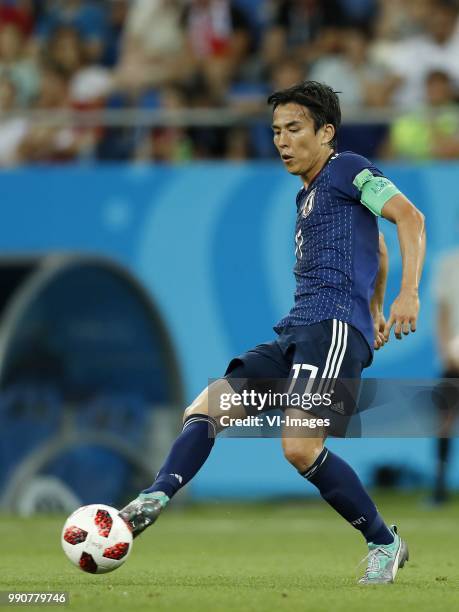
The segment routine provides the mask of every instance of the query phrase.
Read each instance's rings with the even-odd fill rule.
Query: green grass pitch
[[[67,609],[101,612],[117,610],[232,611],[354,611],[451,611],[459,609],[458,524],[459,500],[442,509],[431,510],[422,507],[420,496],[398,496],[376,495],[378,506],[387,520],[397,522],[403,537],[408,540],[411,561],[399,572],[396,584],[364,588],[355,584],[365,569],[356,565],[367,552],[363,539],[320,500],[242,505],[219,503],[168,509],[155,525],[138,539],[126,564],[114,573],[97,576],[86,574],[73,567],[65,558],[60,548],[60,531],[65,517],[20,519],[5,515],[0,518],[1,531],[0,590],[29,591],[45,590],[69,591],[70,603]]]

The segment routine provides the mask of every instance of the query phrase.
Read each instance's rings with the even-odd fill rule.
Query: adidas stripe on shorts
[[[327,393],[331,399],[331,406],[322,405],[309,407],[305,412],[320,418],[331,418],[332,424],[329,434],[337,436],[344,436],[351,416],[356,412],[356,402],[362,370],[370,365],[372,360],[372,352],[364,337],[357,329],[345,322],[333,319],[305,326],[291,326],[284,328],[275,341],[258,345],[253,349],[233,359],[228,366],[225,376],[238,393],[243,389],[254,389],[258,392],[274,391],[279,392],[320,394],[325,398]]]

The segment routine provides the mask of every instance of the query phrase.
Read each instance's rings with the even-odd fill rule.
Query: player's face
[[[315,131],[314,122],[307,108],[294,102],[277,106],[273,115],[273,121],[274,143],[287,170],[292,174],[307,177],[316,166],[320,165],[321,161],[330,154],[330,149],[327,144],[333,135],[333,127],[329,125]]]

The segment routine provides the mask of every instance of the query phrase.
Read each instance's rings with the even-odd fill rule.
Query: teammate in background
[[[370,161],[352,152],[337,153],[337,134],[341,119],[339,99],[331,87],[312,81],[308,81],[272,94],[267,101],[273,108],[274,142],[287,171],[301,179],[302,187],[296,199],[295,264],[296,291],[292,310],[274,329],[278,335],[275,341],[260,345],[231,361],[224,378],[213,383],[185,410],[183,430],[173,445],[153,484],[121,511],[121,516],[129,522],[136,536],[154,522],[174,494],[195,476],[208,457],[221,426],[219,408],[208,398],[231,393],[240,380],[252,381],[253,387],[261,379],[284,379],[289,389],[300,375],[319,390],[342,379],[360,379],[362,369],[371,365],[374,348],[380,348],[388,339],[393,326],[397,338],[415,331],[419,307],[418,293],[425,248],[424,217]],[[369,548],[367,570],[359,582],[363,584],[390,583],[408,558],[408,551],[395,526],[387,526],[354,470],[343,460],[323,446],[328,431],[314,437],[303,426],[283,429],[282,443],[285,456],[301,475],[318,489],[324,500],[365,538]],[[377,228],[379,215],[397,225],[403,268],[400,293],[392,304],[388,321],[384,325],[383,302],[387,262]],[[313,408],[307,411],[317,416],[329,415],[332,423],[338,415],[332,408]],[[234,401],[226,417],[244,417],[246,411]],[[304,417],[304,410],[287,406],[284,414],[293,418]]]
[[[435,296],[437,301],[437,336],[443,371],[441,377],[459,379],[459,278],[457,272],[459,265],[459,251],[457,250],[446,255],[440,262],[436,280]],[[458,408],[457,385],[450,386],[446,383],[442,383],[439,387],[441,398],[438,403],[439,415],[439,436],[437,440],[437,467],[433,498],[434,504],[441,504],[447,501],[446,471],[451,452],[451,438],[454,426],[459,416]]]

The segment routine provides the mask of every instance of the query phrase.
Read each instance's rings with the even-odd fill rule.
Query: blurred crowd
[[[231,127],[90,127],[55,126],[33,121],[25,112],[11,116],[11,111],[28,109],[53,111],[112,109],[174,110],[215,107],[256,113],[265,108],[266,93],[308,78],[326,82],[339,91],[344,109],[396,109],[399,118],[377,132],[365,132],[373,155],[411,159],[459,159],[459,124],[458,101],[459,69],[459,0],[0,0],[0,167],[23,163],[93,159],[100,160],[144,160],[183,162],[191,159],[222,158],[233,160],[268,157],[274,153],[269,132],[262,121]]]

